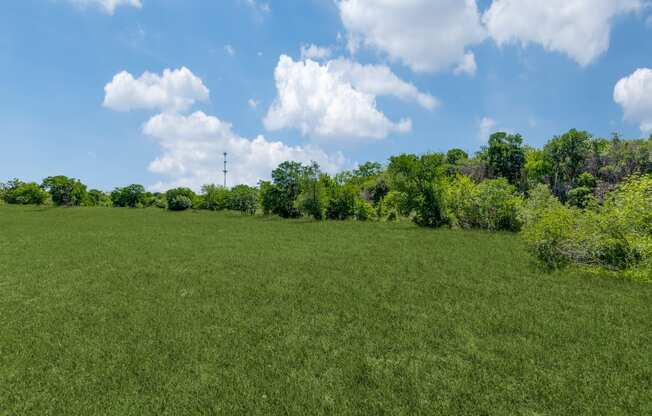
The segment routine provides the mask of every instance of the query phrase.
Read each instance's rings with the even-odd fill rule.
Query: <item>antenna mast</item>
[[[224,157],[224,171],[223,169],[224,177],[224,188],[228,187],[227,186],[227,172],[228,174],[227,165],[227,152],[225,152],[223,153]]]

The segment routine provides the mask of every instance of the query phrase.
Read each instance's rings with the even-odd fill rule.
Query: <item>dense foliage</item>
[[[261,181],[256,188],[240,184],[231,189],[211,184],[203,185],[200,196],[187,188],[172,189],[163,194],[151,194],[138,184],[116,189],[109,194],[96,190],[86,191],[86,186],[76,179],[60,176],[46,178],[41,185],[14,180],[0,186],[0,199],[9,204],[51,204],[63,206],[157,207],[177,211],[190,209],[231,210],[253,215],[260,209],[265,214],[288,218],[311,217],[317,220],[369,220],[392,221],[408,219],[421,226],[514,231],[522,230],[525,240],[532,251],[547,267],[554,268],[575,264],[604,267],[616,270],[650,270],[650,175],[652,171],[652,139],[624,140],[615,134],[611,139],[595,138],[586,132],[573,129],[554,137],[540,149],[526,146],[521,135],[498,132],[491,135],[487,145],[471,157],[463,149],[451,149],[447,153],[403,154],[390,157],[386,167],[377,162],[366,162],[353,170],[328,175],[315,163],[305,165],[294,161],[285,161],[272,171],[270,181]]]
[[[55,176],[45,178],[42,183],[41,187],[50,194],[54,205],[63,206],[78,206],[84,204],[88,198],[87,187],[77,179],[64,176]]]

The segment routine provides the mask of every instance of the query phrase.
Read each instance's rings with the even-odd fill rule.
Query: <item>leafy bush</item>
[[[43,179],[42,188],[49,192],[52,198],[53,203],[58,206],[78,206],[87,201],[87,187],[77,179],[64,176],[54,176]]]
[[[1,194],[4,201],[9,204],[28,205],[43,205],[47,200],[49,195],[36,183],[24,183],[17,179],[14,179],[3,185]]]
[[[451,213],[452,221],[457,225],[463,228],[477,228],[489,230],[501,230],[516,231],[520,229],[521,223],[519,217],[522,200],[516,193],[516,188],[508,183],[506,179],[502,178],[493,180],[486,180],[477,185],[471,181],[469,177],[458,176],[452,182],[447,195],[449,208]]]
[[[652,176],[634,176],[625,182],[615,191],[607,195],[604,205],[585,210],[562,206],[557,202],[542,204],[539,209],[530,207],[534,204],[530,201],[524,210],[527,214],[523,237],[536,256],[548,267],[557,268],[572,264],[604,267],[615,270],[627,270],[631,274],[652,280]]]
[[[180,211],[185,210],[191,208],[196,197],[196,194],[192,190],[188,188],[181,187],[166,191],[167,205],[168,209],[174,211]]]
[[[238,185],[231,189],[228,203],[231,210],[239,211],[244,214],[254,215],[258,208],[258,193],[257,189],[246,185]]]
[[[228,209],[229,205],[230,191],[226,188],[222,186],[211,184],[202,186],[203,200],[202,209],[215,210],[224,210]]]
[[[137,184],[133,184],[122,188],[117,188],[112,192],[110,196],[113,206],[118,207],[128,207],[132,208],[143,207],[146,195],[145,188],[141,185]]]
[[[112,204],[110,197],[105,193],[99,190],[95,189],[91,189],[87,194],[87,196],[84,205],[94,207],[110,207]]]
[[[328,219],[341,220],[345,220],[355,216],[355,206],[358,196],[355,188],[351,185],[344,185],[334,184],[330,191],[330,196],[328,205],[326,211],[326,215]]]
[[[358,198],[355,202],[354,211],[355,219],[359,221],[363,221],[372,220],[375,216],[375,211],[373,206],[365,200]]]
[[[168,202],[167,206],[169,210],[174,211],[181,211],[189,209],[192,207],[192,200],[186,196],[181,194],[177,194],[171,198],[168,198]]]

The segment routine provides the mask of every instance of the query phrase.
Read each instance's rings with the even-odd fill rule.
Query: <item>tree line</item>
[[[521,135],[499,132],[492,134],[486,144],[473,156],[461,149],[452,149],[445,153],[403,154],[390,157],[387,163],[367,162],[352,170],[330,175],[322,171],[316,163],[306,165],[291,161],[282,162],[272,173],[270,181],[261,181],[256,188],[241,184],[230,189],[215,185],[204,185],[199,195],[187,188],[176,188],[163,193],[148,193],[142,185],[134,184],[108,192],[88,188],[77,179],[63,176],[48,177],[40,184],[12,180],[0,186],[0,198],[10,204],[52,204],[58,206],[155,207],[178,211],[189,209],[233,210],[252,215],[258,212],[288,218],[311,217],[318,220],[374,220],[391,221],[408,219],[421,226],[514,231],[521,231],[525,241],[546,267],[556,268],[571,264],[648,273],[652,251],[652,135],[649,139],[626,140],[616,135],[608,139],[592,137],[588,132],[573,129],[551,139],[541,149],[526,145]]]

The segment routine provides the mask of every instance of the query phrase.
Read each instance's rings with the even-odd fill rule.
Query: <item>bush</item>
[[[110,197],[102,191],[95,189],[91,189],[87,194],[86,201],[85,199],[84,205],[94,207],[110,207],[112,204]]]
[[[477,228],[495,231],[497,230],[518,231],[521,226],[519,215],[523,200],[516,194],[516,188],[508,183],[506,179],[502,178],[493,180],[486,180],[477,185],[471,181],[469,177],[459,176],[452,181],[447,195],[452,223],[462,228]]]
[[[258,208],[258,193],[257,189],[246,185],[238,185],[231,189],[229,200],[229,208],[233,210],[238,211],[244,214],[254,215]]]
[[[166,191],[167,205],[168,209],[174,211],[178,211],[185,210],[191,208],[196,197],[196,194],[192,190],[188,188],[181,187]]]
[[[356,220],[365,221],[374,219],[376,213],[373,206],[365,200],[358,198],[355,202],[355,206],[354,211]]]
[[[350,185],[344,185],[334,184],[330,191],[330,197],[326,213],[327,218],[337,220],[345,220],[355,216],[355,205],[358,198],[357,193],[354,186]]]
[[[36,183],[26,183],[22,182],[17,179],[15,179],[3,185],[1,194],[4,201],[9,204],[28,205],[43,205],[47,200],[49,195]]]
[[[174,196],[170,200],[168,197],[168,209],[172,211],[181,211],[189,209],[192,207],[192,200],[188,197],[184,195],[179,194]]]
[[[229,204],[230,192],[227,188],[217,185],[210,184],[202,186],[203,199],[203,203],[201,206],[202,209],[215,210],[224,210],[228,209]]]
[[[112,192],[110,196],[113,206],[118,207],[129,207],[131,208],[142,207],[144,203],[146,194],[145,189],[142,185],[137,184],[133,184],[122,188],[117,188]]]
[[[540,208],[533,208],[530,201],[523,212],[527,213],[523,233],[524,239],[537,258],[550,268],[557,268],[572,264],[591,266],[599,266],[614,270],[627,270],[631,275],[652,280],[652,176],[635,176],[626,181],[615,191],[607,195],[604,205],[585,210],[562,206],[557,202],[541,204]]]

